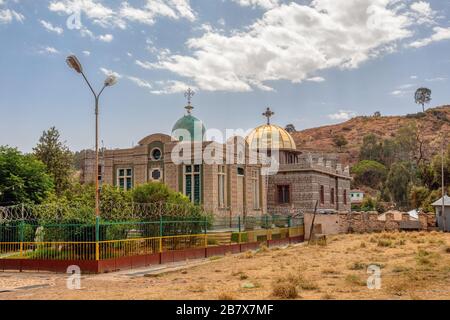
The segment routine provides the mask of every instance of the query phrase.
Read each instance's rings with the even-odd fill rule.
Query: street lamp
[[[94,90],[85,75],[81,64],[78,59],[75,55],[70,55],[66,60],[67,65],[78,73],[82,75],[94,96],[95,100],[95,153],[96,157],[95,168],[96,175],[95,176],[96,185],[95,198],[95,209],[96,217],[100,218],[99,201],[99,144],[98,142],[99,138],[98,129],[99,103],[99,99],[105,88],[112,86],[117,83],[117,78],[113,75],[109,75],[105,80],[102,88],[98,94]]]
[[[443,227],[445,233],[446,229],[446,221],[445,202],[445,198],[446,194],[445,187],[444,167],[444,146],[446,138],[446,134],[442,131],[441,151],[441,174],[442,194],[442,206],[441,210],[443,222]]]

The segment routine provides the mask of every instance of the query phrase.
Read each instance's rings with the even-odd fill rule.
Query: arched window
[[[325,203],[325,198],[324,187],[322,184],[320,187],[320,203],[323,204]]]

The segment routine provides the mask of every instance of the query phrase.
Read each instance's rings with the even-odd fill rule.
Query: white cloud
[[[242,6],[250,6],[254,8],[259,7],[266,9],[270,9],[275,7],[278,6],[279,2],[278,0],[233,0],[233,2],[235,2]]]
[[[410,80],[411,79],[415,80],[418,79],[418,76],[414,75],[410,76]]]
[[[154,64],[151,63],[146,61],[136,60],[135,59],[135,64],[145,69],[152,70],[150,69],[154,69]]]
[[[195,14],[190,6],[189,0],[146,0],[145,5],[141,8],[131,7],[128,2],[123,2],[119,13],[120,17],[127,20],[141,23],[151,25],[155,24],[155,19],[159,16],[166,17],[177,20],[177,19],[184,18],[193,21],[196,19]]]
[[[433,30],[434,32],[430,37],[418,40],[413,42],[408,45],[411,47],[418,48],[426,46],[432,43],[450,39],[450,28],[435,27]]]
[[[338,112],[333,114],[329,114],[328,117],[333,120],[344,121],[348,120],[356,116],[357,114],[356,112],[349,110],[339,110]]]
[[[287,5],[283,4],[266,11],[260,19],[240,32],[235,32],[228,36],[216,31],[205,32],[201,37],[188,39],[187,45],[192,51],[191,55],[169,55],[154,62],[135,61],[139,65],[148,69],[158,68],[168,70],[180,76],[194,80],[198,87],[203,90],[250,91],[254,88],[270,88],[263,82],[278,80],[286,80],[296,83],[309,79],[318,71],[331,68],[355,68],[365,61],[396,50],[398,42],[413,36],[414,21],[410,17],[411,9],[399,7],[396,0],[315,0],[309,5],[301,5],[293,2]]]
[[[91,52],[86,50],[81,52],[86,56],[90,56],[91,54]]]
[[[114,76],[118,79],[122,78],[123,76],[120,74],[110,69],[108,69],[103,67],[99,69],[101,70],[100,71],[107,76],[111,76],[110,75]]]
[[[395,90],[391,92],[391,95],[396,96],[403,96],[405,93],[405,91],[399,90]]]
[[[404,84],[399,86],[398,85],[398,89],[402,90],[409,89],[416,86],[415,84]]]
[[[152,89],[152,85],[148,82],[142,79],[135,77],[131,76],[127,76],[127,80],[128,79],[134,83],[138,86],[143,88]]]
[[[410,94],[413,94],[414,91],[413,88],[417,87],[417,84],[411,83],[406,83],[408,84],[399,85],[396,89],[389,93],[393,96],[398,97],[403,97]],[[413,79],[416,79],[412,77],[410,77]]]
[[[100,41],[109,43],[110,42],[114,39],[113,35],[109,34],[104,34],[106,35],[101,35],[98,37],[98,41],[99,39]]]
[[[314,82],[322,82],[326,81],[325,78],[321,77],[313,77],[306,79],[307,81]]]
[[[56,34],[60,35],[65,31],[60,27],[53,26],[53,24],[44,20],[40,20],[41,25],[47,30],[47,31],[56,33]]]
[[[50,2],[49,7],[50,11],[68,15],[69,16],[77,12],[81,13],[90,20],[94,23],[103,27],[118,27],[122,29],[126,28],[126,24],[121,17],[118,16],[116,12],[112,9],[102,4],[101,2],[93,0],[55,0]]]
[[[0,9],[0,24],[8,24],[13,22],[14,21],[20,22],[22,23],[25,19],[24,15],[22,15],[22,14],[10,9]]]
[[[427,2],[423,1],[420,1],[412,3],[410,7],[412,11],[411,15],[415,19],[417,23],[422,24],[426,23],[427,24],[433,24],[435,23],[436,13],[433,9],[432,11],[431,5]]]
[[[154,94],[160,95],[165,94],[172,94],[177,93],[184,92],[189,88],[194,89],[192,90],[197,90],[197,87],[193,86],[191,86],[181,81],[171,80],[167,80],[169,81],[159,81],[156,83],[162,87],[162,88],[158,90],[156,90],[150,91]]]
[[[106,28],[111,27],[117,27],[123,29],[127,28],[127,21],[138,22],[151,25],[155,23],[155,19],[159,17],[165,17],[173,19],[178,19],[183,18],[193,22],[196,19],[195,14],[190,5],[189,0],[145,0],[143,5],[136,7],[131,6],[128,2],[121,2],[120,6],[115,8],[110,7],[100,1],[92,0],[52,0],[49,5],[49,10],[60,14],[64,14],[69,16],[77,12],[81,13],[89,20],[96,24]]]
[[[88,37],[93,40],[97,40],[108,43],[113,41],[114,37],[112,34],[108,34],[97,36],[91,31],[85,27],[83,26],[79,30],[82,37]]]
[[[434,77],[436,78],[431,78],[425,79],[425,81],[430,82],[440,82],[445,81],[448,79],[445,77]]]
[[[46,46],[48,47],[45,47],[40,50],[39,51],[40,54],[51,54],[51,55],[55,54],[59,54],[61,52],[55,48],[50,46]]]

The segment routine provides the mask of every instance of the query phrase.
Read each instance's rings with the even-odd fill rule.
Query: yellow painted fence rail
[[[126,239],[122,240],[79,242],[0,242],[0,259],[22,259],[65,260],[101,260],[142,255],[146,255],[163,252],[180,250],[211,247],[219,245],[220,244],[216,241],[218,233],[206,233],[202,234],[171,236]],[[261,242],[273,240],[280,240],[295,237],[299,237],[304,235],[304,226],[294,226],[296,227],[252,230],[241,232],[222,232],[221,242],[224,234],[227,240],[225,244],[239,244]]]

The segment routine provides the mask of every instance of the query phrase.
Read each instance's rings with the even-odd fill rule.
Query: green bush
[[[240,242],[239,241],[239,233],[237,232],[233,232],[231,238],[231,242],[236,243]],[[243,243],[248,242],[248,234],[244,232],[242,233],[241,234],[241,242]]]
[[[386,167],[382,164],[376,161],[370,160],[363,160],[358,163],[354,166],[353,166],[351,171],[354,176],[355,181],[356,185],[363,185],[368,186],[374,188],[380,188],[385,180],[387,176],[387,171]]]

